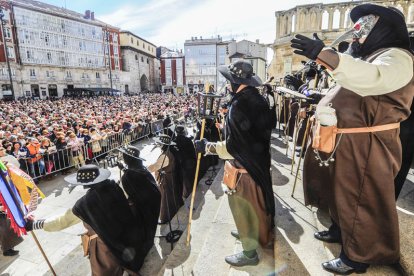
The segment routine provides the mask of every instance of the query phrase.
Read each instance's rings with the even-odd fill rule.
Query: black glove
[[[197,140],[194,142],[195,146],[195,149],[196,153],[205,153],[207,143],[208,143],[207,139],[203,138],[202,140]]]
[[[284,83],[289,86],[291,86],[297,91],[302,84],[303,86],[303,81],[291,75],[288,75],[284,77]]]
[[[294,39],[291,40],[291,47],[297,49],[299,50],[294,50],[295,55],[296,54],[302,55],[312,60],[316,60],[317,57],[322,50],[325,46],[325,45],[318,37],[316,33],[313,34],[313,39],[311,39],[305,36],[298,34],[296,35]]]
[[[33,229],[33,221],[31,220],[27,220],[25,226],[25,230],[28,231],[32,231]]]
[[[38,220],[32,221],[34,220],[28,219],[25,226],[26,231],[30,231],[34,230],[43,229],[45,219]]]
[[[308,96],[311,100],[308,100],[309,103],[314,104],[318,104],[323,97],[323,95],[319,93],[313,93]]]

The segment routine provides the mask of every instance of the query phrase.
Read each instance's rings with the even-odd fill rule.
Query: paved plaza
[[[303,194],[300,179],[293,199],[290,195],[292,190],[294,177],[290,172],[291,159],[285,155],[286,147],[273,133],[272,148],[272,167],[276,206],[275,249],[260,251],[262,260],[259,266],[242,270],[229,267],[223,260],[224,256],[240,250],[240,244],[229,238],[217,238],[235,228],[228,205],[220,184],[221,169],[212,186],[203,184],[199,185],[193,222],[191,248],[185,247],[185,237],[188,218],[188,200],[172,223],[174,229],[179,228],[185,232],[171,254],[171,247],[162,236],[170,232],[166,224],[158,228],[155,245],[148,255],[141,271],[142,275],[217,275],[267,275],[275,271],[282,275],[328,275],[320,268],[320,262],[338,253],[338,246],[325,245],[313,239],[312,234],[316,230],[325,228],[329,223],[327,215],[303,205]],[[90,275],[89,260],[83,257],[79,234],[84,231],[81,223],[59,232],[34,231],[36,234],[58,275]],[[46,195],[35,212],[36,218],[45,218],[62,213],[73,205],[86,191],[81,187],[67,187],[62,176],[58,175],[52,181],[42,181],[39,186]],[[32,238],[30,233],[16,249],[20,250],[20,255],[15,257],[0,257],[0,275],[52,275]],[[414,172],[411,170],[398,203],[402,241],[411,238],[409,223],[414,218]],[[138,143],[147,165],[154,162],[160,153],[158,148],[153,149],[150,139]],[[399,275],[397,271],[386,267],[371,267],[367,275]],[[111,168],[113,179],[119,180],[119,169]],[[403,251],[407,249],[408,244],[402,244]],[[210,171],[206,177],[211,177]],[[312,252],[312,257],[306,257]]]

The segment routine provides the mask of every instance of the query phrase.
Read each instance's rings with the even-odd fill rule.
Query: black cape
[[[267,212],[273,219],[275,212],[275,207],[270,170],[271,161],[270,148],[271,127],[270,122],[270,113],[268,105],[265,99],[259,94],[258,90],[252,87],[247,87],[235,94],[230,103],[229,111],[226,120],[226,135],[227,133],[226,146],[228,151],[237,161],[241,163],[251,176],[257,185],[261,187],[264,196]]]
[[[123,191],[113,180],[107,180],[103,182],[92,186],[83,197],[76,202],[72,210],[74,214],[84,222],[91,226],[92,228],[102,240],[119,262],[120,266],[138,273],[139,270],[145,257],[142,253],[142,246],[145,241],[145,233],[144,229],[138,225]]]
[[[183,198],[187,198],[192,192],[192,187],[195,175],[196,163],[196,155],[194,146],[192,141],[190,138],[183,135],[177,135],[174,141],[177,145],[178,150],[180,166],[182,174],[183,188]]]
[[[125,170],[122,179],[122,185],[128,196],[128,200],[132,203],[133,212],[137,223],[145,232],[144,239],[145,244],[143,246],[143,259],[153,245],[155,235],[160,211],[161,195],[154,178],[150,172],[144,167],[141,168],[129,168]]]

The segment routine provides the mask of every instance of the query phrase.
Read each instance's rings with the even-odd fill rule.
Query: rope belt
[[[367,127],[353,128],[339,128],[337,129],[337,133],[342,133],[346,134],[353,133],[364,133],[377,132],[389,130],[396,129],[400,127],[400,123],[390,123],[392,124],[388,124],[376,126]]]

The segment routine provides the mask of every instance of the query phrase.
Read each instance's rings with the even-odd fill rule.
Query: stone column
[[[333,27],[333,20],[334,10],[332,8],[328,8],[329,17],[328,24],[328,30],[331,31],[332,31]]]
[[[287,30],[286,34],[288,35],[292,33],[292,14],[288,14],[287,16],[288,16],[287,26]]]
[[[278,13],[275,14],[276,22],[275,28],[276,30],[276,38],[277,40],[280,36],[280,17]]]
[[[342,7],[338,10],[340,10],[340,18],[339,29],[343,29],[347,27],[344,26],[345,16],[345,12],[347,10],[343,7]]]
[[[315,27],[320,30],[322,29],[322,17],[324,10],[320,9],[316,12],[316,23]]]

